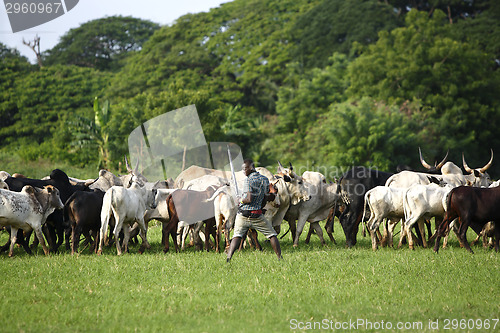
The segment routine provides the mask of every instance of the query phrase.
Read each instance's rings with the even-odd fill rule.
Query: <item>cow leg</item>
[[[75,224],[73,224],[72,227],[72,241],[71,252],[72,256],[75,252],[78,252],[78,249],[80,240],[81,228],[79,225]]]
[[[8,256],[11,257],[13,256],[13,253],[14,247],[16,243],[17,239],[17,235],[18,229],[11,226],[10,242],[10,246]]]
[[[35,232],[35,234],[39,241],[42,246],[43,250],[46,256],[47,255],[49,254],[49,250],[46,245],[45,240],[43,236],[42,230],[40,225],[39,227],[34,230]]]
[[[169,221],[167,222],[163,222],[162,225],[162,243],[164,247],[164,253],[168,252],[169,250],[169,241],[170,229],[170,225],[172,222],[173,221]],[[175,238],[177,238],[176,235]]]
[[[468,216],[465,216],[463,220],[460,217],[460,224],[459,231],[460,237],[466,249],[471,253],[473,253],[472,248],[471,250],[470,245],[467,240],[466,233],[468,228],[470,224],[470,220]]]
[[[415,224],[410,225],[403,223],[402,222],[401,230],[402,228],[402,231],[404,227],[404,233],[406,236],[408,241],[409,249],[414,250],[414,245],[415,239],[413,234],[411,230],[414,225]],[[403,231],[401,233],[403,234]]]
[[[434,233],[428,233],[431,235],[428,240],[428,243],[430,243],[435,240],[436,234],[437,234],[437,230],[439,225],[442,221],[442,218],[436,217],[435,218],[435,229]]]
[[[216,228],[217,226],[216,235],[216,247],[215,249],[216,253],[220,253],[220,240],[222,235],[222,231],[225,226],[225,219],[223,214],[219,214],[219,215],[216,221]]]
[[[499,252],[500,231],[500,225],[499,221],[494,221],[494,247],[496,252]]]
[[[334,223],[333,223],[334,218],[332,216],[332,219],[327,221],[325,225],[325,229],[329,237],[330,241],[334,243],[336,246],[336,242],[333,235],[334,229]]]
[[[128,253],[129,252],[128,248],[128,244],[130,240],[131,235],[131,231],[132,227],[127,223],[124,223],[122,227],[122,229],[124,236],[122,244],[122,250],[123,252]]]
[[[322,245],[326,245],[326,243],[323,236],[323,232],[321,227],[318,221],[313,223],[312,222],[310,227],[313,227],[316,233],[320,239],[320,241]]]
[[[254,245],[257,250],[261,251],[263,250],[259,242],[258,241],[258,236],[257,231],[253,229],[249,229],[248,231],[249,235],[250,243]],[[248,237],[248,234],[247,235]]]
[[[201,239],[200,234],[201,228],[203,225],[203,223],[201,222],[196,223],[193,233],[194,231],[194,237],[195,249],[198,250],[202,250],[203,246],[203,242]],[[207,242],[208,241],[208,237],[205,237],[205,241]]]
[[[29,246],[29,239],[26,238],[24,232],[25,231],[19,230],[18,233],[18,239],[19,237],[18,243],[20,243],[28,255],[32,255],[32,252]],[[31,236],[31,233],[30,234]]]
[[[184,244],[185,240],[184,237],[184,233],[185,227],[180,225],[179,225],[177,229],[177,241],[180,245],[181,243],[181,250],[184,250],[185,248]],[[163,243],[163,236],[162,238],[162,245]]]
[[[297,221],[297,227],[294,240],[293,247],[298,247],[299,243],[299,239],[302,232],[305,226],[307,216],[303,216],[300,213]]]
[[[116,221],[115,227],[113,233],[115,240],[117,252],[117,255],[121,255],[122,253],[122,248],[120,244],[119,235],[123,227],[123,221],[119,220],[121,221]]]
[[[145,248],[150,250],[151,246],[147,239],[147,231],[146,224],[143,218],[139,218],[137,222],[139,226],[140,230],[139,231],[139,236],[141,237],[142,241],[141,245],[138,252],[142,254],[145,250]]]
[[[370,235],[372,243],[372,250],[375,251],[378,249],[378,245],[376,231],[370,230]]]
[[[313,235],[313,230],[312,225],[311,225],[308,231],[308,233],[306,237],[305,244],[309,244],[312,233]]]
[[[293,242],[294,241],[295,241],[296,236],[297,232],[297,228],[296,221],[294,220],[292,221],[288,221],[289,223],[289,227],[291,234]]]
[[[205,245],[205,249],[208,253],[210,250],[210,244],[209,240],[210,240],[211,229],[209,224],[209,220],[206,220],[204,221],[205,225],[205,233],[207,237],[206,236]]]
[[[437,230],[436,240],[435,242],[434,249],[433,247],[434,252],[438,253],[439,249],[440,241],[441,237],[444,235],[446,231],[449,226],[450,222],[450,217],[445,217],[439,226]]]
[[[424,224],[428,225],[429,227],[430,223],[425,223],[427,222],[423,219],[419,219],[418,224],[419,230],[421,234],[422,238],[422,245],[425,249],[426,248],[428,247],[427,242],[427,240],[425,236],[425,228]],[[430,235],[430,226],[428,229]]]

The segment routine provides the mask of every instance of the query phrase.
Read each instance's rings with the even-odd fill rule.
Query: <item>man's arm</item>
[[[250,191],[248,191],[245,196],[241,198],[240,203],[243,204],[247,204],[252,202],[252,196]]]

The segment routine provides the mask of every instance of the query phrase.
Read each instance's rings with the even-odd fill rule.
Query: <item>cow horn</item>
[[[277,161],[279,166],[278,170],[280,170],[280,172],[283,168],[284,169],[280,161],[279,160]]]
[[[129,163],[128,162],[127,156],[125,154],[125,158],[126,166],[127,170],[129,173],[133,171],[130,167]]]
[[[449,148],[447,152],[447,153],[443,159],[436,167],[436,169],[440,169],[444,164],[446,161],[448,157],[449,152]]]
[[[87,187],[91,185],[96,182],[99,178],[99,177],[93,180],[89,180],[84,183],[84,186],[88,186]]]
[[[419,151],[420,161],[423,166],[427,169],[431,169],[434,167],[432,167],[426,162],[425,161],[423,158],[420,147],[419,146]]]
[[[290,170],[291,172],[293,169],[293,167],[291,162],[289,162]]]
[[[469,167],[466,162],[464,157],[464,153],[462,153],[463,164],[465,171],[469,173],[473,173],[474,170]]]
[[[484,166],[480,169],[478,170],[482,173],[484,173],[487,169],[491,167],[493,159],[493,150],[491,149],[490,148],[491,152],[491,157],[489,162]]]

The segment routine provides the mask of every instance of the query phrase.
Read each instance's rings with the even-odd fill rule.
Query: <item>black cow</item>
[[[55,187],[59,190],[61,200],[64,204],[68,198],[76,191],[81,191],[88,190],[87,184],[72,185],[66,173],[58,169],[54,169],[51,173],[49,179],[45,180],[26,178],[20,178],[8,177],[4,180],[8,185],[10,190],[13,191],[20,192],[25,185],[30,185],[34,187],[43,188],[44,186],[51,185]],[[59,247],[63,242],[65,229],[69,229],[69,226],[64,224],[63,214],[62,210],[55,210],[47,219],[47,221],[44,226],[48,231],[48,240],[51,252],[56,252]],[[66,246],[69,250],[69,241],[67,238]]]
[[[444,235],[450,224],[455,218],[459,218],[459,231],[457,235],[461,243],[469,252],[473,253],[466,238],[466,231],[470,225],[478,235],[480,233],[484,225],[490,221],[494,221],[496,226],[500,225],[500,193],[500,187],[486,188],[481,188],[465,186],[459,186],[451,190],[447,197],[447,207],[445,215],[438,229],[434,249],[438,253],[440,238]],[[495,228],[495,250],[499,252],[500,228]]]
[[[71,253],[73,254],[78,251],[80,236],[83,233],[87,241],[92,241],[91,236],[93,237],[93,250],[97,252],[97,236],[98,236],[101,224],[101,220],[100,216],[103,203],[104,192],[98,189],[91,191],[75,191],[66,202],[64,208],[64,215],[72,229],[72,234]]]
[[[361,221],[364,205],[364,196],[367,191],[377,186],[384,186],[387,180],[392,174],[376,170],[361,166],[355,166],[344,174],[339,180],[339,185],[337,190],[344,203],[345,207],[344,211],[340,214],[339,220],[346,236],[346,245],[350,247],[354,246],[357,241],[356,237],[358,232],[359,224]]]

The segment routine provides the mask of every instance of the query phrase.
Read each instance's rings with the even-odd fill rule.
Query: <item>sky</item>
[[[207,12],[212,8],[218,8],[221,4],[232,0],[80,0],[76,6],[65,14],[51,21],[33,28],[13,33],[7,15],[6,6],[0,3],[0,42],[12,48],[16,48],[22,55],[27,57],[32,63],[36,63],[35,53],[27,46],[22,43],[23,38],[27,41],[33,40],[37,34],[40,38],[40,48],[42,52],[55,46],[59,41],[60,37],[71,29],[76,28],[88,21],[109,16],[121,15],[150,20],[161,25],[170,25],[178,18],[189,13]],[[4,0],[5,4],[11,0]]]

